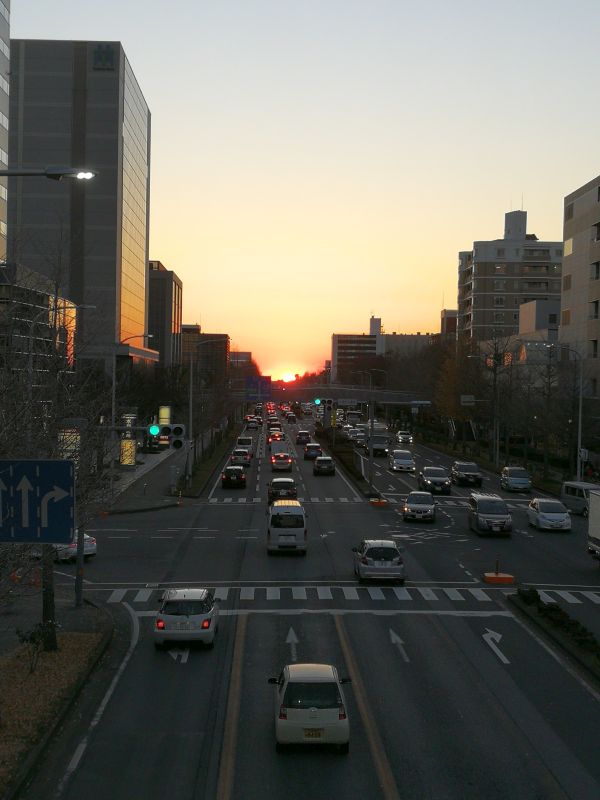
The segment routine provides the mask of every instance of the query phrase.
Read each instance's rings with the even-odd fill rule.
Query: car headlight
[[[429,479],[425,479],[425,483],[430,484],[431,484],[431,480]]]

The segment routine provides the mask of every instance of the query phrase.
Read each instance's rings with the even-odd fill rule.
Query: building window
[[[505,255],[505,248],[497,248],[496,251],[496,256],[499,257],[504,257]]]
[[[504,322],[504,313],[502,312],[494,312],[494,322],[496,323],[500,323]]]
[[[553,313],[555,314],[549,314],[548,317],[548,324],[551,325],[556,325],[558,320],[557,318],[557,314]]]
[[[563,253],[562,249],[558,248],[560,249],[555,249],[555,256],[560,257],[562,257]]]
[[[566,291],[571,289],[571,274],[567,274],[563,276],[563,291]]]
[[[500,296],[496,296],[495,298],[494,296],[494,305],[497,307],[504,307],[505,303],[505,298]]]
[[[596,280],[600,279],[600,261],[590,264],[590,280]]]
[[[565,212],[564,217],[565,221],[571,220],[573,218],[574,212],[574,203],[569,203],[569,204],[565,206]]]
[[[596,223],[592,226],[592,240],[596,242],[600,240],[600,222]]]
[[[504,264],[495,264],[495,273],[498,274],[505,274],[506,272],[506,265]]]
[[[599,319],[599,306],[600,304],[598,300],[589,303],[589,319]]]
[[[514,313],[513,315],[513,319],[514,321],[518,321],[519,317],[519,315],[518,313]]]
[[[505,291],[506,285],[506,281],[504,280],[495,280],[494,283],[494,290],[497,291]]]
[[[596,359],[598,358],[598,340],[590,340],[590,357]]]
[[[564,247],[563,252],[565,257],[569,256],[572,254],[573,250],[573,239],[571,238],[567,240],[566,240],[564,244]]]
[[[566,309],[562,311],[561,316],[561,325],[569,325],[571,317],[570,313],[570,309]]]

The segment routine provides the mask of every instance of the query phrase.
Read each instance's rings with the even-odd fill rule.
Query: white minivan
[[[306,520],[307,516],[303,507],[298,500],[282,500],[275,500],[267,511],[268,518],[267,537],[267,549],[268,553],[279,551],[295,551],[306,555],[307,541],[307,525]]]
[[[561,490],[560,499],[565,506],[573,512],[587,517],[589,512],[589,496],[590,490],[600,491],[600,485],[581,481],[567,481],[562,484]]]
[[[252,436],[238,436],[236,443],[236,448],[243,448],[249,451],[251,459],[254,455],[254,441]]]

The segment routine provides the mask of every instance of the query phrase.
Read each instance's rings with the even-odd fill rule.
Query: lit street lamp
[[[59,181],[63,178],[81,180],[90,180],[97,176],[98,172],[89,170],[84,168],[56,167],[49,167],[42,169],[16,169],[0,170],[0,177],[45,177],[51,180]]]

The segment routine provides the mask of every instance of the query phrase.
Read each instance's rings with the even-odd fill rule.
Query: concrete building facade
[[[600,390],[600,175],[565,197],[564,202],[564,251],[559,342],[575,351],[583,360],[583,369],[585,378],[584,389],[586,396],[598,398]]]
[[[0,0],[0,169],[4,170],[8,168],[9,160],[9,95],[10,91],[9,78],[11,70],[10,65],[10,0]],[[7,201],[8,197],[7,186],[7,178],[3,176],[0,180],[0,262],[5,262],[7,251]]]
[[[14,121],[9,133],[10,168],[44,168],[55,166],[85,167],[99,173],[92,181],[52,181],[42,178],[11,178],[9,184],[9,258],[48,276],[73,303],[95,305],[95,310],[87,312],[77,331],[84,357],[102,358],[109,364],[115,352],[136,361],[158,361],[156,350],[146,347],[142,335],[147,329],[148,305],[148,247],[150,155],[150,111],[120,42],[11,40],[10,112]]]
[[[148,331],[152,336],[151,344],[152,348],[159,351],[159,366],[165,368],[182,365],[182,347],[181,336],[182,314],[182,282],[174,272],[166,268],[159,260],[149,260],[149,280]]]
[[[477,341],[508,337],[518,332],[519,324],[519,309],[522,304],[534,300],[560,299],[563,241],[539,241],[535,235],[526,233],[527,211],[514,211],[505,214],[504,238],[490,241],[474,241],[472,250],[459,252],[457,336]]]

